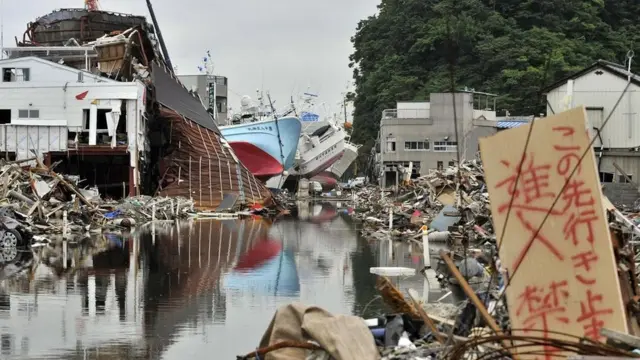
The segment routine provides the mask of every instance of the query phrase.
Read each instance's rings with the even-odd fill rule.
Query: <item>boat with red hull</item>
[[[253,175],[264,181],[274,176],[282,174],[284,170],[293,166],[302,126],[300,120],[296,117],[282,117],[282,118],[258,121],[220,127],[222,134],[233,149],[238,158]]]

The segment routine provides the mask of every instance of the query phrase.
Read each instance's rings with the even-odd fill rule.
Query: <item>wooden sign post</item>
[[[578,161],[589,147],[589,138],[585,129],[586,111],[581,107],[516,128],[480,140],[480,147],[491,204],[492,215],[498,239],[502,239],[499,256],[509,276],[513,276],[506,292],[512,326],[516,334],[559,338],[553,331],[600,340],[599,330],[604,327],[623,332],[628,332],[609,230],[606,220],[593,150],[589,150],[581,162]],[[557,349],[540,346],[544,354],[536,358],[554,359]],[[527,134],[533,125],[529,144],[523,157]],[[548,217],[540,228],[547,213]]]

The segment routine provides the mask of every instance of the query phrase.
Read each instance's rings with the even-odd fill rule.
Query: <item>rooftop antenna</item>
[[[198,66],[199,71],[208,75],[214,75],[214,69],[215,67],[209,50],[208,50],[203,58],[202,63],[202,64]]]
[[[202,63],[198,68],[201,73],[205,73],[207,77],[207,90],[209,98],[209,102],[206,106],[210,106],[211,102],[211,96],[213,96],[213,116],[216,121],[218,118],[218,110],[216,102],[217,94],[217,86],[215,81],[209,81],[209,78],[214,76],[214,64],[209,50],[207,50],[206,54],[203,58]]]

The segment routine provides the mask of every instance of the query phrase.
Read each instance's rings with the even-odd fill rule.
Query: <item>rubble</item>
[[[632,334],[640,335],[640,274],[636,269],[640,264],[640,211],[636,208],[616,209],[607,199],[603,198],[607,213],[623,298],[629,321],[629,334],[624,334],[627,346],[623,346],[612,341],[620,337],[611,335],[611,330],[603,329],[602,334],[608,340],[607,344],[566,337],[562,340],[547,338],[534,333],[530,336],[518,336],[515,345],[505,298],[505,276],[500,263],[492,221],[488,194],[481,161],[463,161],[459,167],[450,167],[444,170],[433,170],[429,174],[384,190],[374,186],[366,186],[353,191],[354,211],[352,216],[362,222],[362,235],[371,238],[411,241],[425,239],[427,247],[430,242],[444,242],[450,251],[441,252],[441,259],[432,267],[421,271],[434,271],[442,289],[449,292],[456,305],[436,304],[423,304],[416,300],[410,302],[388,281],[379,280],[378,289],[393,313],[401,315],[404,322],[403,326],[392,325],[390,316],[384,321],[385,331],[395,331],[394,344],[378,342],[381,359],[436,359],[515,358],[511,353],[516,348],[543,344],[585,355],[639,357],[640,339]],[[421,330],[414,331],[417,325]]]
[[[482,165],[479,160],[464,161],[458,166],[451,166],[443,170],[433,170],[428,174],[398,185],[396,189],[382,189],[371,185],[355,190],[353,194],[354,208],[353,217],[363,222],[362,232],[364,236],[376,238],[392,238],[398,240],[422,238],[422,227],[427,225],[430,241],[443,242],[453,244],[460,241],[463,232],[473,231],[477,240],[494,240],[488,194],[484,181]],[[455,226],[462,219],[465,227]]]
[[[59,174],[52,170],[56,166],[47,167],[38,161],[38,166],[21,166],[26,161],[6,162],[0,160],[0,249],[3,254],[13,258],[16,246],[66,241],[77,242],[105,231],[130,228],[157,220],[172,220],[200,215],[194,208],[194,202],[190,199],[175,197],[161,197],[139,196],[125,198],[121,200],[103,199],[96,188],[83,187],[83,182],[79,177]],[[249,213],[261,213],[264,209],[254,209]]]

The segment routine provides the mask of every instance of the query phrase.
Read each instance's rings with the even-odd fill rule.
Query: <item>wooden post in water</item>
[[[156,233],[155,229],[156,223],[155,224],[156,216],[156,205],[155,202],[152,206],[152,244],[155,245],[155,241]]]
[[[68,250],[67,246],[68,246],[67,242],[68,226],[68,214],[66,210],[63,213],[63,268],[67,270],[67,250]]]

